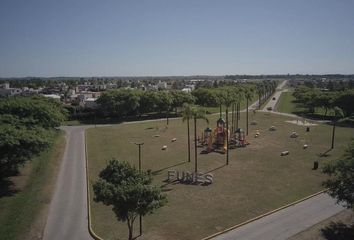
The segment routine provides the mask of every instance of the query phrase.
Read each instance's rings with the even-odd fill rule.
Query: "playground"
[[[354,133],[354,129],[337,127],[335,150],[329,151],[332,127],[325,124],[305,126],[287,122],[296,119],[263,112],[249,113],[249,135],[246,134],[245,113],[242,113],[237,127],[227,129],[224,123],[225,115],[209,115],[209,125],[203,120],[197,120],[197,140],[198,172],[213,174],[212,184],[203,185],[178,182],[167,182],[168,170],[193,172],[195,167],[194,156],[194,122],[190,120],[191,162],[188,163],[187,124],[180,119],[170,120],[168,127],[165,120],[136,123],[129,123],[91,129],[87,130],[87,140],[90,184],[97,178],[99,172],[111,158],[127,161],[138,167],[138,147],[133,143],[144,142],[141,153],[143,169],[150,169],[154,174],[154,183],[163,187],[169,203],[154,214],[143,218],[143,235],[138,239],[199,239],[299,199],[322,189],[321,183],[326,177],[318,170],[312,170],[314,161],[318,161],[320,165],[327,160],[338,158]],[[91,200],[92,222],[94,231],[105,239],[125,239],[127,234],[126,223],[118,222],[110,208]],[[226,161],[225,137],[230,137],[229,154],[229,165],[225,165]],[[138,235],[138,221],[134,231]],[[290,137],[295,132],[298,137]],[[288,154],[280,156],[286,150]]]

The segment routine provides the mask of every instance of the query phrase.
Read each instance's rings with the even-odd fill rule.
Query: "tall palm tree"
[[[248,110],[249,106],[249,102],[252,98],[254,93],[254,89],[252,88],[249,88],[245,89],[246,106],[246,135],[248,136],[249,123],[248,125],[249,118],[248,114],[249,108]]]
[[[333,110],[334,110],[333,123],[332,139],[331,144],[331,149],[335,148],[334,147],[334,141],[335,133],[336,123],[339,119],[343,118],[344,115],[342,109],[336,106]]]
[[[235,123],[234,119],[235,121],[234,115],[236,108],[236,104],[234,103],[232,103],[231,108],[231,132],[234,132],[234,121]]]
[[[189,104],[185,103],[184,105],[183,103],[182,118],[182,122],[187,121],[187,130],[188,148],[188,162],[192,161],[191,160],[190,145],[190,120],[192,117],[192,108]]]
[[[240,103],[242,99],[243,95],[243,91],[242,88],[238,88],[237,90],[232,97],[234,99],[233,101],[235,102],[236,110],[236,129],[239,128],[240,112]]]
[[[219,106],[219,116],[221,119],[222,115],[222,106],[224,102],[223,99],[223,90],[221,89],[217,89],[216,94],[217,98],[217,102]]]
[[[209,121],[207,117],[206,116],[206,112],[204,108],[200,108],[200,107],[195,106],[191,108],[191,116],[193,117],[194,123],[194,140],[195,146],[194,144],[195,156],[195,171],[196,173],[198,168],[197,153],[197,119],[202,119],[209,123]]]
[[[264,92],[264,87],[263,83],[261,83],[257,84],[258,102],[258,108],[259,110],[261,106],[261,102]]]
[[[230,106],[237,100],[237,95],[233,89],[226,89],[224,92],[224,102],[226,109],[226,128],[228,132],[229,130],[228,111]],[[229,135],[227,131],[226,136],[227,145],[226,154],[226,165],[230,164],[229,163]]]

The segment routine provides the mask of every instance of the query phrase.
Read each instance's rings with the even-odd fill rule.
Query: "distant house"
[[[182,92],[186,92],[189,93],[193,90],[191,88],[185,87],[187,88],[183,88],[182,91]]]
[[[88,108],[93,109],[97,108],[97,104],[96,102],[97,98],[88,98],[84,100],[84,107]]]
[[[118,85],[114,83],[110,83],[106,85],[106,89],[117,89],[118,87]]]
[[[53,99],[60,101],[61,97],[60,95],[54,94],[45,94],[42,96]]]
[[[22,90],[19,88],[10,88],[10,87],[9,83],[5,83],[0,85],[0,96],[11,96],[16,95],[22,93]]]
[[[160,82],[157,84],[158,89],[167,89],[167,83],[165,82],[158,81]]]
[[[184,88],[188,88],[191,89],[192,92],[195,88],[195,84],[187,84],[187,86],[186,84]]]

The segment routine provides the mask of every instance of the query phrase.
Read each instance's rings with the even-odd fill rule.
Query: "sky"
[[[0,0],[0,77],[15,77],[36,76],[40,77],[67,76],[145,76],[255,74],[322,74],[331,73],[354,74],[354,0],[187,0]]]

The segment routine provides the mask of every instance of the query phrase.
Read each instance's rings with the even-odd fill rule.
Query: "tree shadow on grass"
[[[12,196],[18,192],[19,191],[14,188],[14,183],[10,180],[7,178],[3,178],[5,179],[0,179],[0,198],[3,197],[8,197]]]
[[[353,224],[350,226],[347,225],[341,222],[331,222],[330,225],[322,229],[321,230],[323,236],[328,240],[345,240],[354,239],[354,224]]]
[[[228,165],[224,164],[220,166],[206,172],[205,173],[205,174],[213,172],[223,168],[224,167]]]
[[[319,157],[327,157],[331,155],[329,153],[334,149],[329,148],[331,149],[326,150],[325,152],[321,153],[318,154]]]
[[[156,175],[167,169],[178,166],[182,165],[187,163],[187,161],[185,161],[172,165],[166,167],[153,171],[152,172],[153,175]]]

